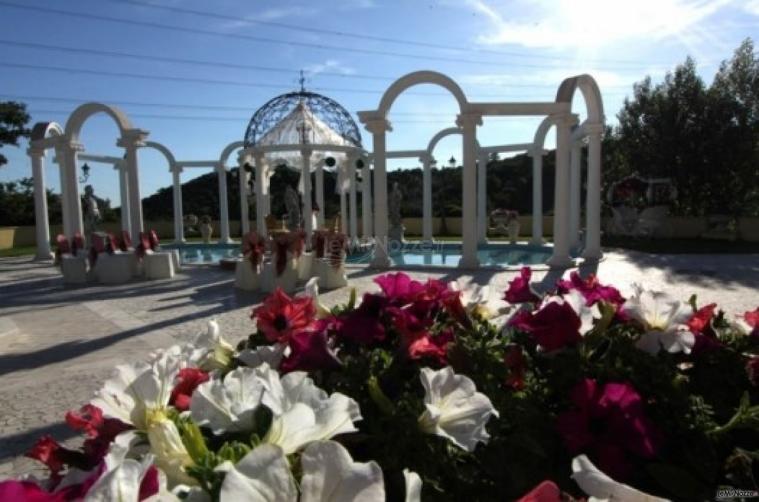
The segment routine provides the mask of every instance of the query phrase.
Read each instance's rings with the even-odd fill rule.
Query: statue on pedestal
[[[286,219],[288,230],[293,231],[302,228],[301,219],[301,205],[299,195],[292,187],[288,185],[285,190],[284,199],[287,215]]]
[[[390,195],[388,203],[388,214],[390,226],[388,233],[388,237],[390,242],[396,241],[402,243],[404,239],[404,234],[405,228],[403,225],[401,213],[401,207],[403,196],[398,184],[396,181],[393,185],[393,189]]]
[[[83,213],[84,218],[85,234],[88,241],[90,241],[90,237],[97,229],[97,225],[101,220],[101,216],[98,205],[97,199],[94,194],[94,190],[92,185],[86,185],[85,188]]]

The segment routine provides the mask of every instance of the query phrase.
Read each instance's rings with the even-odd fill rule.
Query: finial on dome
[[[304,72],[301,68],[300,72],[300,76],[299,80],[300,86],[300,90],[301,92],[305,92],[305,85],[304,87],[305,79]]]

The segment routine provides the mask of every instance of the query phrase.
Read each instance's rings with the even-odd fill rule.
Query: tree
[[[30,130],[25,127],[31,118],[26,111],[26,105],[18,102],[9,101],[7,102],[0,102],[0,149],[5,145],[18,146],[18,142],[19,138],[29,136]],[[0,153],[0,166],[7,164],[7,158]]]

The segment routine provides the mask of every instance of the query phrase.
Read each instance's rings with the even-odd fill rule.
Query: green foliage
[[[672,179],[678,195],[672,206],[676,213],[686,215],[725,214],[736,216],[759,214],[759,87],[759,62],[751,39],[746,39],[728,61],[723,62],[711,86],[707,86],[697,73],[695,60],[689,58],[667,75],[662,83],[653,85],[649,76],[635,85],[633,97],[625,100],[622,110],[618,114],[619,124],[607,137],[604,144],[604,166],[607,184],[634,172],[650,177],[668,177]]]
[[[22,103],[10,101],[5,102],[0,102],[0,149],[5,145],[18,146],[18,139],[24,137],[29,137],[30,131],[26,126],[31,117],[26,111],[26,105]],[[7,158],[0,153],[0,166],[7,164]]]

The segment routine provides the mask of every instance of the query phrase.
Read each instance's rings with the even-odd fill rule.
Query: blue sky
[[[306,70],[308,88],[332,97],[352,112],[376,108],[382,92],[394,79],[414,70],[427,69],[446,73],[459,82],[471,101],[551,101],[563,77],[586,72],[596,76],[603,95],[607,118],[611,122],[634,83],[648,74],[656,81],[688,55],[695,57],[703,77],[709,82],[722,59],[728,58],[743,38],[759,36],[759,0],[640,0],[627,2],[612,0],[215,0],[1,0],[0,15],[4,29],[0,39],[0,100],[13,99],[28,102],[33,121],[64,121],[77,104],[92,100],[119,105],[131,118],[134,125],[150,131],[150,139],[164,143],[182,160],[216,159],[226,144],[242,138],[251,113],[273,96],[296,88],[299,69]],[[422,149],[436,131],[454,124],[456,102],[437,87],[420,86],[399,97],[390,113],[395,130],[388,136],[389,149]],[[477,133],[482,146],[531,141],[538,118],[488,119]],[[88,153],[119,155],[116,127],[105,117],[96,116],[84,125],[82,139]],[[142,196],[171,183],[171,176],[162,157],[148,150],[140,152]],[[5,181],[31,175],[24,143],[21,148],[2,148],[10,163],[0,169],[0,180]],[[90,180],[98,194],[118,202],[117,173],[107,165],[96,164]],[[437,159],[461,158],[459,137],[443,140],[435,152]],[[49,155],[46,170],[49,186],[58,191],[59,174]],[[149,60],[143,56],[211,62],[207,65]],[[80,49],[132,54],[138,57],[95,55]],[[183,182],[208,171],[191,169],[183,174]],[[53,68],[94,70],[97,74],[57,70]],[[366,149],[371,149],[371,137],[362,129]],[[158,9],[143,5],[151,2],[174,10]],[[574,108],[581,113],[584,105],[578,96]],[[413,167],[411,160],[389,165]],[[209,15],[192,14],[186,10],[213,13]]]

